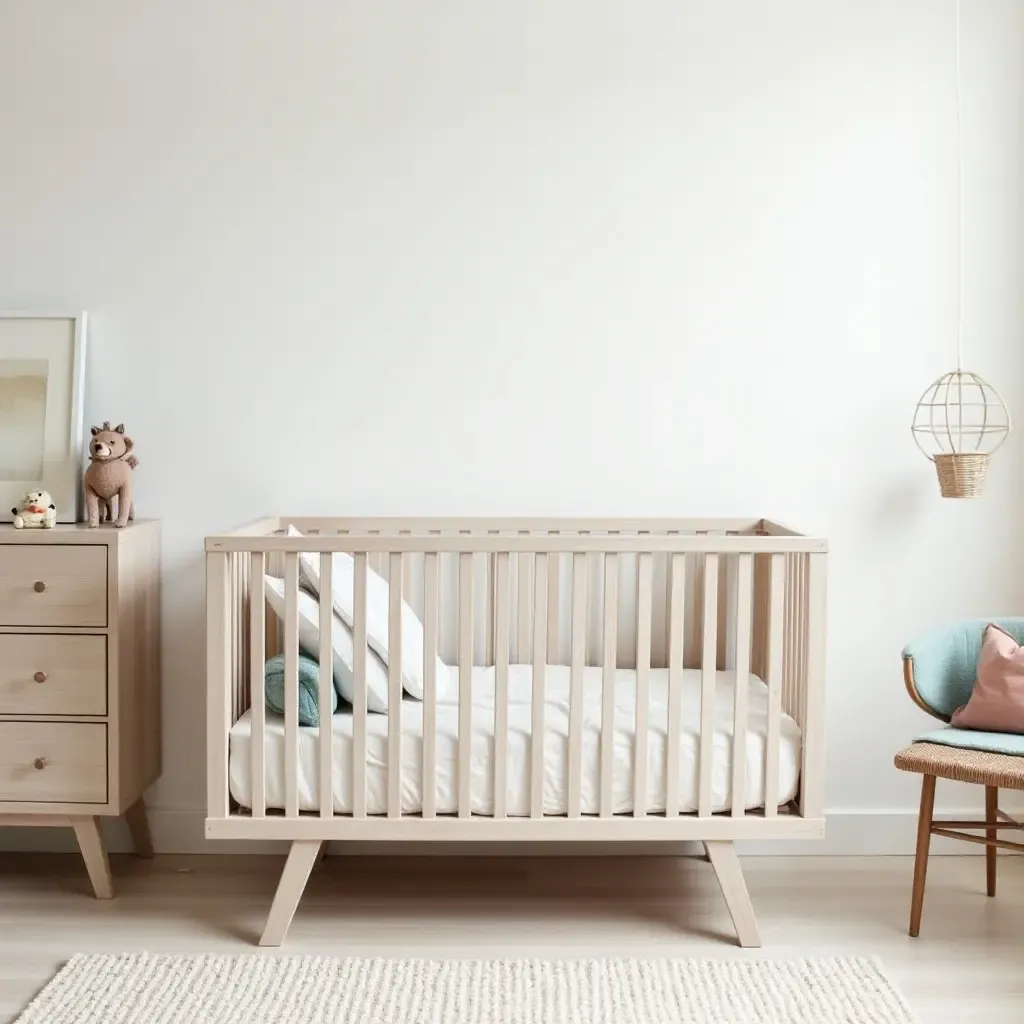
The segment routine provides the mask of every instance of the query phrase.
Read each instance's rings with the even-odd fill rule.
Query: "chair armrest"
[[[989,618],[966,620],[928,631],[907,644],[902,653],[905,685],[913,701],[926,712],[947,723],[957,708],[968,702],[976,676],[976,668],[985,626],[992,622],[1012,635],[1018,643],[1024,645],[1024,618]]]

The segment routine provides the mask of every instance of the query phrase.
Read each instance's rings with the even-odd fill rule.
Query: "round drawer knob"
[[[44,683],[47,678],[47,673],[42,671],[38,671],[33,676],[34,680],[38,683]]]
[[[46,586],[45,582],[41,581],[36,581],[34,585],[34,589],[36,593],[42,593],[46,590]]]
[[[35,758],[34,767],[38,770],[42,770],[46,767],[46,762],[45,758]]]

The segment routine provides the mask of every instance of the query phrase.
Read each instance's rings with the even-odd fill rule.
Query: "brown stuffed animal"
[[[90,464],[84,475],[84,488],[89,527],[98,527],[101,519],[112,519],[114,527],[123,527],[136,516],[132,495],[132,471],[139,464],[133,453],[134,443],[125,433],[124,423],[112,429],[106,420],[102,427],[91,427],[92,440],[89,445]],[[117,510],[115,519],[115,498]]]

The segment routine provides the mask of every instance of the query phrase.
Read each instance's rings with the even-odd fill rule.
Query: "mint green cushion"
[[[298,719],[300,725],[316,727],[319,723],[319,663],[306,655],[300,653],[298,663]],[[268,709],[280,714],[285,714],[285,686],[284,655],[278,655],[265,662],[265,701]],[[331,715],[337,709],[338,697],[332,680],[331,695],[332,702]]]
[[[1012,755],[1024,756],[1024,735],[993,732],[986,732],[946,727],[916,737],[915,742],[924,742]]]
[[[931,630],[907,644],[903,651],[904,658],[912,658],[915,684],[921,698],[937,717],[948,721],[956,709],[968,701],[974,684],[984,629],[987,624],[994,623],[1014,637],[1019,644],[1024,645],[1024,618],[982,618],[964,621]]]

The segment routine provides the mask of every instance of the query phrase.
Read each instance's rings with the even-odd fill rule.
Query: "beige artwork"
[[[38,359],[0,359],[0,479],[31,482],[41,480],[43,473],[44,443],[48,361]]]

